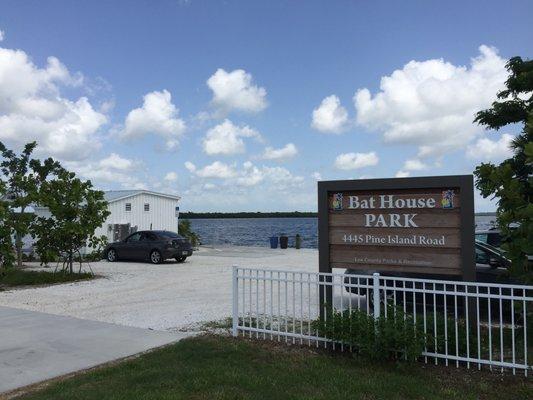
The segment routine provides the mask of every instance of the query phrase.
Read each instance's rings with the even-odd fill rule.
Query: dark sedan
[[[179,262],[184,262],[193,252],[192,247],[189,241],[176,233],[168,231],[139,231],[130,235],[123,240],[118,242],[111,243],[105,248],[104,255],[109,262],[113,262],[120,259],[127,260],[148,260],[154,264],[158,264],[162,262],[166,259],[174,258]]]
[[[518,283],[509,277],[507,269],[510,265],[510,261],[505,257],[505,253],[494,247],[480,241],[476,239],[475,244],[476,278],[476,282],[513,284]],[[398,283],[398,290],[394,290],[394,281],[387,281],[386,285],[392,287],[387,292],[387,301],[392,300],[396,291],[396,304],[401,305],[405,302],[410,305],[413,304],[413,290],[408,290],[414,287],[422,290],[422,283],[411,284],[411,283],[406,284],[407,290],[404,297],[401,283]],[[401,273],[394,274],[386,273],[381,273],[382,276],[390,275],[411,278],[454,280],[451,276],[421,276],[417,274]],[[345,290],[361,296],[366,296],[371,305],[373,302],[373,290],[369,288],[369,294],[366,288],[359,288],[355,286],[346,286]],[[417,309],[424,304],[428,305],[430,313],[433,311],[433,298],[431,294],[422,294],[419,292],[416,296]],[[346,275],[344,279],[345,284],[357,285],[357,279],[349,276],[354,275],[371,275],[373,271],[367,271],[365,272],[348,269],[345,272]],[[444,304],[444,295],[437,295],[435,300],[437,309],[442,309]],[[444,286],[440,283],[435,286],[428,285],[428,289],[443,290]],[[487,304],[486,300],[482,299],[479,304],[481,310],[486,309]],[[446,303],[453,304],[454,298],[451,296],[447,296]],[[462,312],[464,307],[460,299],[458,306],[459,312]],[[493,300],[492,307],[498,307],[498,302]],[[380,295],[381,301],[384,301],[383,297],[384,293],[380,290]],[[424,297],[426,297],[426,302],[424,303]],[[362,280],[361,283],[366,284]]]
[[[477,240],[475,242],[476,282],[495,283],[512,283],[508,276],[507,269],[511,262],[505,257],[505,253],[499,249]],[[386,273],[382,273],[383,277],[388,275],[412,278],[437,279],[442,279],[447,280],[454,279],[447,276],[420,276],[419,274],[399,273],[394,274]],[[348,269],[345,272],[346,276],[344,280],[347,284],[351,282],[349,275],[372,275],[373,271],[360,271]],[[357,292],[357,288],[346,287],[347,291]],[[365,290],[361,289],[359,293],[364,294]]]

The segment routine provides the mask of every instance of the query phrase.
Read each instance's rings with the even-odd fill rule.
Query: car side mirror
[[[496,268],[500,266],[500,264],[499,260],[493,257],[492,256],[489,260],[489,264],[491,268]]]

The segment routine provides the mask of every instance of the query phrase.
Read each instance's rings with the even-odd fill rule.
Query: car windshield
[[[486,231],[479,231],[475,233],[475,237],[477,241],[478,240],[498,248],[501,246],[502,242],[502,236],[499,230],[493,229],[492,230]]]
[[[475,239],[484,243],[488,243],[487,242],[488,235],[485,233],[476,233],[475,235]]]
[[[497,248],[479,240],[476,240],[476,244],[481,247],[485,249],[493,252],[500,255],[504,255],[505,253],[506,252],[499,248]]]
[[[132,242],[136,242],[140,240],[141,234],[142,233],[138,232],[133,234],[126,239],[126,241],[131,243]]]
[[[161,236],[161,237],[171,239],[181,239],[182,237],[176,233],[168,231],[161,231],[157,233]]]

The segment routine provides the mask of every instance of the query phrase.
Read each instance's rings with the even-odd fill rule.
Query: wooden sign
[[[331,272],[331,268],[346,268],[363,271],[419,275],[460,276],[466,279],[475,279],[474,262],[474,233],[473,176],[468,175],[431,177],[318,182],[319,202],[319,263],[321,272]]]

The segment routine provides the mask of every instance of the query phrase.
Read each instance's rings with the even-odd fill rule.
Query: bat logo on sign
[[[333,196],[332,209],[335,210],[342,210],[343,208],[343,194],[341,193],[335,193]]]
[[[454,190],[446,190],[442,192],[442,197],[441,202],[442,208],[449,209],[454,208],[453,199],[455,195]]]

